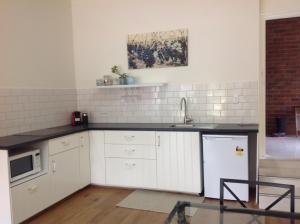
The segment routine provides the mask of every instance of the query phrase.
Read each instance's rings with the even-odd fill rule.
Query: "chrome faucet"
[[[191,117],[187,115],[187,102],[185,97],[183,97],[182,99],[181,97],[180,106],[181,112],[183,109],[183,103],[184,105],[184,124],[187,124],[192,122],[192,121]]]

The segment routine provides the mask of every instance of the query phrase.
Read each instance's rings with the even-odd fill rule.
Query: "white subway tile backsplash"
[[[16,89],[0,89],[0,136],[19,133],[20,132],[69,124],[71,111],[77,110],[89,113],[90,122],[111,122],[164,123],[183,122],[183,113],[180,109],[180,99],[187,96],[188,112],[192,117],[194,122],[205,123],[258,123],[258,82],[240,82],[236,83],[187,84],[172,84],[161,87],[129,88],[125,89]]]
[[[162,87],[128,88],[130,89],[80,89],[77,91],[78,95],[78,110],[90,112],[90,122],[161,122],[165,123],[182,122],[183,118],[183,114],[180,110],[180,101],[181,97],[187,97],[188,107],[188,112],[196,122],[207,123],[258,123],[258,82],[235,82],[233,83],[192,84],[172,84]]]
[[[27,131],[58,126],[65,125],[70,123],[70,116],[71,112],[77,109],[77,93],[75,89],[0,89],[0,136],[9,135]],[[80,100],[80,102],[84,102],[86,100]]]

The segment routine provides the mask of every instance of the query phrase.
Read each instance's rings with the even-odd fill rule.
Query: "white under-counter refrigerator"
[[[204,193],[205,197],[212,198],[220,198],[220,178],[226,178],[235,179],[248,180],[249,176],[248,167],[248,136],[240,135],[208,135],[202,135],[203,141],[203,154],[204,182]],[[230,188],[241,200],[245,201],[249,201],[249,186],[246,184],[231,184],[229,183],[227,184]],[[233,196],[224,188],[224,199],[234,200]]]

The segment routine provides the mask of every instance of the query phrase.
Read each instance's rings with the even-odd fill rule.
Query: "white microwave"
[[[41,162],[40,149],[36,149],[31,151],[15,155],[9,157],[10,167],[10,182],[13,182],[38,173],[41,172]]]

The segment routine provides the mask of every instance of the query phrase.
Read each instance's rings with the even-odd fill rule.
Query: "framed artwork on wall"
[[[156,32],[140,34],[132,34],[128,35],[127,49],[128,59],[128,68],[131,69],[158,68],[168,67],[187,66],[188,64],[188,29],[179,29],[177,30],[168,31],[162,32]]]

